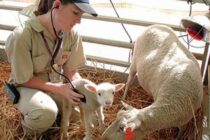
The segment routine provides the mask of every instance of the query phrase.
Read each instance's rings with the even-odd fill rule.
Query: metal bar
[[[5,41],[0,40],[0,45],[3,45],[1,46],[5,45]]]
[[[205,79],[207,79],[207,73],[206,75],[207,71],[209,62],[210,54],[209,43],[206,43],[205,46],[203,57],[202,61],[201,68],[202,81],[205,85]]]
[[[119,47],[124,48],[132,49],[134,44],[132,43],[120,41],[113,40],[107,39],[98,38],[94,37],[83,36],[82,35],[83,41],[93,43],[104,44],[104,45],[119,46],[117,47],[121,46]],[[0,29],[4,30],[8,30],[10,31],[14,30],[15,26],[10,25],[6,25],[0,24]]]
[[[6,2],[0,1],[0,9],[11,10],[15,11],[19,11],[23,9],[25,7],[18,5],[11,5],[4,3]]]
[[[3,30],[7,30],[11,31],[15,29],[16,26],[8,25],[0,24],[0,29]]]
[[[99,62],[113,65],[125,67],[129,67],[130,65],[130,63],[123,61],[116,60],[107,58],[100,57],[94,56],[86,55],[87,60]]]
[[[82,37],[84,42],[94,43],[108,45],[122,48],[126,48],[131,49],[133,48],[133,44],[131,43],[124,42],[111,40],[105,39],[103,39],[97,38],[84,36]],[[201,60],[203,59],[203,55],[198,53],[193,53],[193,55],[197,58],[195,59]],[[0,41],[0,45],[5,45],[5,41],[1,40]],[[123,44],[124,43],[126,44]]]
[[[114,46],[122,48],[132,49],[134,45],[134,43],[125,42],[121,41],[112,40],[108,39],[96,38],[97,37],[82,36],[83,41],[91,43],[94,43],[106,45]]]
[[[209,135],[210,137],[210,65],[208,65],[208,93],[204,93],[203,104],[202,103],[203,113],[203,124],[202,122],[203,126],[203,130],[202,130],[204,135]]]
[[[155,24],[163,24],[168,26],[172,28],[176,31],[182,31],[184,32],[185,30],[179,26],[175,25],[168,24],[162,23],[158,23],[146,21],[140,20],[136,20],[124,18],[120,18],[108,16],[105,16],[99,15],[96,17],[86,14],[85,13],[82,17],[82,18],[87,19],[97,20],[102,21],[118,23],[130,24],[132,25],[145,26],[149,26]],[[15,5],[15,2],[14,5],[8,5],[5,3],[0,2],[0,9],[7,9],[20,11],[21,10],[25,7],[27,6]]]
[[[120,41],[113,40],[107,39],[98,38],[94,37],[82,36],[83,41],[91,43],[95,43],[100,44],[114,46],[119,47],[120,45],[120,48],[125,48],[132,49],[134,44],[132,43]],[[0,24],[0,29],[4,30],[8,30],[10,31],[14,30],[15,26],[10,25],[6,25]]]
[[[205,46],[202,62],[201,69],[202,81],[204,85],[207,85],[208,83],[208,94],[204,93],[203,94],[202,111],[202,127],[201,132],[202,136],[208,136],[209,134],[209,118],[210,120],[209,115],[209,101],[210,85],[210,60],[209,62],[210,54],[209,43],[206,43]]]
[[[207,115],[207,124],[206,133],[210,139],[210,65],[208,65],[208,94],[205,96],[209,96],[207,97],[208,101],[206,101],[206,105],[207,109],[206,113]]]
[[[95,38],[95,37],[82,36],[83,40],[83,41],[92,43],[96,43],[101,44],[115,46],[120,46],[121,48],[125,48],[132,49],[134,44],[132,43],[125,42],[121,41],[112,40],[108,39]],[[0,24],[0,29],[4,30],[8,30],[10,31],[14,30],[15,26],[8,25],[4,25]]]
[[[199,135],[198,139],[209,140],[210,136],[210,65],[208,64],[207,72],[209,73],[207,73],[208,77],[208,91],[206,94],[204,91],[203,96],[202,109],[202,120],[201,127],[199,125],[199,128],[201,128],[201,133],[200,131],[201,135]]]
[[[156,24],[161,24],[166,25],[172,28],[176,31],[180,31],[185,32],[185,30],[179,26],[175,25],[168,24],[162,23],[158,23],[146,21],[140,20],[135,20],[123,18],[112,17],[108,16],[104,16],[100,15],[96,17],[88,15],[89,14],[84,14],[83,17],[85,19],[89,19],[103,21],[109,22],[120,23],[135,25],[142,26],[148,26]]]
[[[130,65],[130,63],[123,61],[117,60],[106,58],[94,56],[88,55],[86,55],[87,60],[99,62],[113,65],[125,67],[129,67]],[[6,54],[4,50],[4,46],[0,47],[0,53],[2,57],[3,55],[6,60]],[[0,41],[0,43],[1,45],[5,45],[5,41]]]

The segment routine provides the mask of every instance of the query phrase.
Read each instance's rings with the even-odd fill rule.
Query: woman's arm
[[[64,70],[64,75],[66,76],[71,80],[80,79],[81,77],[79,73],[75,70],[72,71]]]
[[[30,80],[23,84],[25,87],[37,89],[47,92],[51,92],[49,93],[60,95],[64,97],[68,100],[69,100],[69,102],[75,105],[77,105],[81,102],[80,99],[81,98],[83,98],[83,96],[72,91],[71,86],[67,83],[61,83],[63,82],[58,83],[54,83],[45,81],[39,78],[34,76]],[[78,75],[76,74],[74,77],[75,77]]]

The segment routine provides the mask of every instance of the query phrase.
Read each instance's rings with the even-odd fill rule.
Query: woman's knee
[[[58,112],[57,110],[52,108],[48,108],[44,109],[43,108],[41,109],[35,109],[30,111],[26,114],[24,115],[23,122],[24,126],[25,126],[33,130],[41,130],[45,131],[46,130],[50,127],[52,126],[56,119]]]
[[[46,130],[55,122],[58,112],[58,108],[55,102],[50,96],[43,92],[38,90],[27,88],[22,87],[18,89],[20,92],[21,96],[20,101],[17,105],[18,109],[20,110],[24,117],[23,120],[23,125],[28,128],[34,130]]]

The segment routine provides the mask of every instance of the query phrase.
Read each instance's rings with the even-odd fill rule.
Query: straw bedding
[[[8,79],[11,69],[7,62],[0,61],[0,119],[0,140],[17,140],[21,139],[25,136],[21,127],[21,115],[18,111],[15,106],[10,103],[8,99],[5,95],[3,89],[3,82]],[[90,69],[83,70],[80,72],[83,77],[93,81],[97,83],[104,81],[108,81],[114,83],[118,83],[120,82],[118,78],[114,72],[107,71],[103,69],[90,68]],[[126,102],[135,107],[140,108],[150,105],[153,101],[152,97],[148,96],[144,90],[139,86],[134,86],[130,88],[129,93],[127,97]],[[201,110],[198,110],[195,114],[194,118],[186,125],[186,129],[183,136],[182,140],[192,140],[201,131],[198,127],[201,123]],[[115,100],[113,106],[110,108],[104,108],[105,120],[105,125],[108,126],[116,118],[116,114],[122,107],[120,100],[124,91],[122,91],[115,94]],[[169,128],[167,129],[163,129],[155,132],[147,136],[144,140],[171,140],[175,138],[178,132],[178,128]],[[70,136],[70,140],[81,140],[84,136],[84,130],[80,126],[80,122],[76,123],[71,123],[69,128]],[[59,127],[56,127],[49,130],[44,134],[42,138],[49,140],[59,140],[60,133],[59,131]],[[94,132],[94,140],[100,140],[100,134],[97,125],[93,130]],[[206,87],[204,87],[205,92],[207,92]],[[194,127],[195,129],[195,133],[193,133]]]

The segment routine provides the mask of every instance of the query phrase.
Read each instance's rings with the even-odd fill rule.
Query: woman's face
[[[83,12],[75,5],[71,3],[70,4],[64,5],[60,4],[60,5],[57,10],[57,14],[54,16],[58,16],[56,18],[56,22],[59,29],[63,31],[70,32],[74,26],[75,25],[78,23],[80,23]]]

